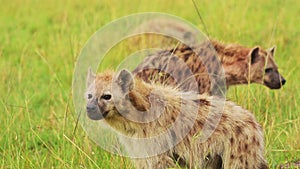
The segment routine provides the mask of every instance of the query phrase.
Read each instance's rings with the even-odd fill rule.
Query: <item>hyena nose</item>
[[[97,107],[95,106],[87,106],[86,108],[87,112],[95,112]]]
[[[283,85],[287,82],[286,81],[283,77],[281,80],[281,84]]]

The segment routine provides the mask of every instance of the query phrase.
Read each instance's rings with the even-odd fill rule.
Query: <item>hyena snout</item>
[[[265,85],[271,89],[279,89],[286,83],[286,79],[281,75],[278,73],[274,74],[272,74],[268,76],[265,76],[264,83]]]
[[[284,79],[281,75],[281,82],[282,86],[286,83],[286,79]]]
[[[93,105],[87,105],[86,109],[88,113],[92,113],[97,111],[97,106]]]
[[[100,112],[99,108],[96,104],[92,103],[88,103],[86,107],[86,111],[89,118],[93,120],[99,120],[103,118],[103,117]]]

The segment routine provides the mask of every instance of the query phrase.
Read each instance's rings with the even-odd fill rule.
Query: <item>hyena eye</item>
[[[102,95],[101,98],[103,98],[105,100],[110,100],[111,99],[111,95],[109,94],[104,94],[106,95]]]
[[[274,70],[271,68],[267,68],[266,70],[265,68],[265,73],[270,73]]]
[[[88,99],[91,99],[92,98],[92,94],[88,94]]]

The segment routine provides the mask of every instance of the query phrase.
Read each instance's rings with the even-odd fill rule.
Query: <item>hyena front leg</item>
[[[163,154],[152,157],[145,158],[141,159],[135,159],[136,168],[139,169],[150,169],[148,168],[163,169],[173,167],[177,166],[176,165],[173,159],[165,153]]]

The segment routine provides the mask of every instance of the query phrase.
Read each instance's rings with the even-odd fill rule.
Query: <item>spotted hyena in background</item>
[[[87,102],[86,108],[88,117],[93,120],[104,120],[107,124],[128,137],[143,138],[150,138],[164,132],[170,133],[166,139],[153,145],[145,146],[139,146],[130,141],[125,141],[121,142],[127,151],[146,151],[146,154],[154,149],[160,149],[160,146],[167,145],[179,138],[183,138],[180,142],[171,147],[165,152],[154,156],[137,159],[132,159],[137,168],[156,168],[179,167],[177,166],[192,168],[223,168],[227,169],[238,168],[246,168],[253,169],[268,168],[264,155],[264,149],[263,132],[261,127],[256,121],[253,114],[230,101],[226,101],[221,113],[219,124],[215,126],[217,116],[220,115],[218,109],[223,102],[214,97],[204,95],[200,95],[190,92],[183,92],[172,87],[147,83],[137,78],[133,78],[132,74],[126,70],[123,70],[118,73],[108,72],[102,73],[96,76],[90,71],[88,76]],[[206,130],[200,131],[206,126],[213,131],[210,137],[204,142],[200,142],[201,135],[205,135]],[[146,123],[135,122],[135,120],[143,120],[154,117],[153,116],[157,118]],[[179,128],[171,128],[169,127],[179,120]],[[184,133],[180,132],[188,128],[188,132]],[[127,117],[136,119],[130,121]],[[192,124],[189,129],[188,124]]]
[[[286,81],[278,71],[278,67],[275,62],[274,57],[275,51],[275,47],[265,50],[260,47],[256,47],[250,48],[235,44],[224,44],[214,40],[213,40],[192,47],[182,44],[174,48],[168,49],[164,49],[145,58],[145,59],[133,72],[136,76],[141,78],[147,82],[158,82],[176,86],[190,77],[190,71],[198,83],[199,91],[201,93],[210,92],[217,88],[221,88],[225,86],[229,87],[233,85],[255,83],[262,84],[271,89],[279,89],[284,85]],[[213,81],[212,76],[221,77],[222,67],[224,70],[226,84]],[[182,63],[180,64],[174,62],[174,57],[180,58]],[[190,87],[185,86],[183,89],[188,90]],[[215,49],[216,53],[212,50]]]

